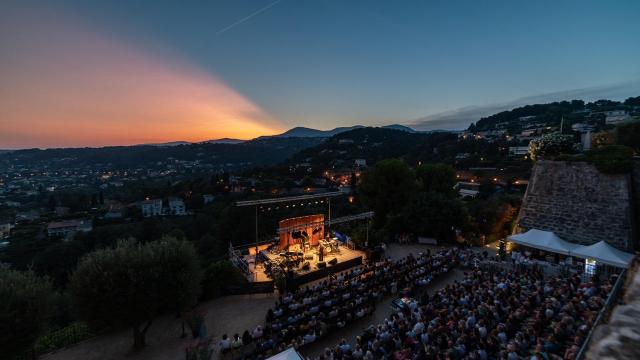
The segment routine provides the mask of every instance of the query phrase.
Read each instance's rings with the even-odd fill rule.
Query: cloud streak
[[[262,109],[214,75],[178,57],[159,56],[142,50],[137,46],[96,31],[75,18],[40,9],[23,9],[0,16],[0,148],[119,145],[179,140],[196,141],[222,137],[250,138],[283,130]]]
[[[272,7],[278,4],[282,0],[277,0],[261,8],[246,16],[229,25],[228,26],[221,29],[217,32],[218,35],[222,34],[227,31],[249,20],[254,17],[259,15],[264,12],[268,10]]]

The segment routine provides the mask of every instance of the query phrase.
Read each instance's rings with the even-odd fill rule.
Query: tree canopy
[[[380,227],[386,223],[388,214],[394,213],[398,213],[409,201],[416,188],[415,176],[413,171],[404,161],[396,159],[388,159],[379,162],[361,176],[361,181],[359,189],[363,203],[375,211],[375,224]]]
[[[134,347],[139,348],[144,346],[146,332],[154,318],[160,313],[182,311],[196,304],[200,289],[200,274],[197,256],[192,244],[172,238],[166,237],[158,241],[141,244],[133,240],[120,241],[115,248],[104,249],[88,254],[81,259],[76,270],[72,275],[70,287],[74,304],[81,317],[94,326],[125,327],[132,327],[134,335]]]
[[[447,195],[454,195],[454,187],[456,183],[455,170],[451,165],[437,163],[435,164],[429,164],[421,165],[416,168],[416,177],[422,191],[427,192],[438,192]]]
[[[536,160],[540,158],[551,158],[563,154],[570,154],[575,152],[575,143],[573,136],[556,133],[547,134],[537,139],[532,140],[529,145],[529,152],[533,160]]]
[[[25,351],[33,344],[43,329],[47,319],[52,310],[52,286],[47,279],[39,277],[32,271],[24,272],[0,268],[0,334],[0,347],[2,355],[9,358],[16,356]]]

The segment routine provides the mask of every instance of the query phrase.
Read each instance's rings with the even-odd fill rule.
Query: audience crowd
[[[485,360],[489,359],[526,360],[574,359],[615,281],[582,283],[578,274],[568,278],[545,278],[539,269],[521,268],[517,270],[490,272],[477,268],[465,274],[464,280],[449,285],[430,296],[425,296],[421,305],[392,315],[381,324],[366,329],[353,348],[345,341],[332,348],[327,348],[318,360],[363,359],[367,360],[380,359],[449,359],[453,360],[466,359]]]
[[[233,352],[235,343],[243,345],[242,357],[261,359],[282,351],[291,346],[296,348],[313,342],[335,329],[343,328],[352,321],[371,315],[374,311],[377,303],[386,295],[399,294],[406,296],[415,296],[437,276],[448,271],[462,260],[466,262],[467,256],[461,256],[461,251],[457,249],[448,249],[432,254],[410,255],[398,261],[387,260],[362,266],[340,274],[328,280],[299,289],[295,292],[282,294],[274,307],[267,312],[265,326],[257,326],[252,332],[246,331],[242,337],[236,334],[237,342],[225,335],[220,343],[222,354]]]
[[[230,337],[224,335],[220,345],[223,355],[234,353],[236,358],[263,359],[292,347],[298,349],[319,339],[335,329],[343,328],[353,321],[372,314],[378,302],[385,296],[400,294],[413,300],[382,323],[367,327],[352,346],[344,339],[333,347],[327,348],[316,360],[438,359],[449,360],[486,360],[490,359],[525,360],[574,359],[615,281],[611,279],[601,282],[595,279],[583,284],[579,275],[546,278],[539,267],[518,266],[513,269],[480,269],[478,257],[471,251],[452,248],[432,254],[410,255],[396,262],[387,260],[354,269],[329,280],[282,295],[266,316],[266,325]],[[437,276],[458,265],[468,269],[463,278],[430,295],[423,289]]]

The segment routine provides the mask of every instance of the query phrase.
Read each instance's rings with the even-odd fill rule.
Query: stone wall
[[[600,173],[594,166],[584,162],[569,162],[540,160],[535,164],[519,215],[518,226],[525,230],[533,228],[552,231],[565,240],[576,243],[588,245],[603,240],[620,249],[628,251],[634,248],[634,228],[632,182],[630,175],[612,175]]]
[[[626,292],[622,304],[615,307],[609,319],[608,323],[599,325],[594,331],[585,358],[588,360],[635,360],[640,359],[640,312],[640,273],[637,266],[629,270],[628,279],[626,286]]]

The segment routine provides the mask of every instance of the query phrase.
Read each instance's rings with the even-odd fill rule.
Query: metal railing
[[[590,342],[595,329],[598,326],[605,321],[611,312],[614,306],[616,305],[621,293],[621,290],[627,273],[626,269],[621,272],[608,297],[603,307],[600,311],[595,321],[583,343],[576,357],[576,360],[582,360],[586,354],[589,348]]]

